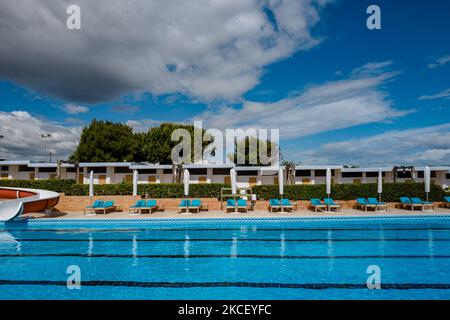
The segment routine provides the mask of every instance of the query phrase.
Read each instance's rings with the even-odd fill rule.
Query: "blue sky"
[[[0,157],[41,159],[38,142],[29,137],[43,131],[52,132],[54,152],[62,158],[67,156],[74,147],[81,128],[93,118],[127,122],[140,132],[161,122],[203,120],[206,127],[244,127],[279,128],[283,158],[310,164],[337,163],[367,165],[394,164],[449,164],[450,144],[450,3],[444,0],[418,1],[287,1],[280,6],[273,1],[254,2],[250,0],[209,9],[164,7],[162,3],[156,2],[165,18],[154,22],[146,34],[138,35],[136,30],[107,25],[103,31],[95,24],[112,17],[102,12],[101,7],[79,0],[82,13],[82,31],[68,31],[64,29],[64,3],[51,8],[44,2],[37,1],[36,8],[27,3],[26,12],[20,11],[12,4],[1,4],[8,16],[0,16],[0,22],[17,25],[15,29],[2,28],[0,39],[6,46],[0,46],[0,133],[6,137],[0,141]],[[366,29],[366,7],[375,3],[381,8],[382,30]],[[115,21],[126,25],[141,24],[158,6],[125,14]],[[185,42],[164,34],[164,30],[177,31]],[[176,22],[183,13],[185,19],[194,14],[197,21]],[[18,42],[7,49],[9,38]],[[52,12],[53,21],[41,12]],[[217,26],[211,16],[224,23]],[[38,31],[43,33],[42,39],[35,36]],[[254,48],[264,42],[262,50]]]

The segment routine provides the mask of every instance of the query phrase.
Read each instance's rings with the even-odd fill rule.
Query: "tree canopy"
[[[125,124],[99,120],[93,120],[90,124],[83,129],[78,146],[69,159],[80,162],[140,162],[145,161],[151,163],[172,164],[172,160],[171,156],[172,150],[180,141],[172,141],[172,133],[177,129],[184,129],[189,132],[191,139],[191,161],[194,161],[194,133],[195,129],[193,125],[189,125],[172,123],[163,123],[158,126],[153,127],[144,133],[134,133],[131,127]],[[245,165],[264,165],[258,155],[260,148],[267,149],[268,156],[271,157],[271,145],[270,141],[261,141],[254,138],[247,137],[245,141],[235,142],[235,150],[239,147],[244,147],[245,151]],[[249,147],[250,143],[257,143],[257,153]],[[211,141],[202,141],[202,152],[206,147]],[[230,160],[232,157],[237,162],[237,150],[234,155],[229,155]],[[205,130],[202,130],[202,136],[205,136]],[[253,159],[258,159],[255,164]]]
[[[228,155],[229,160],[235,163],[239,166],[267,166],[272,165],[276,163],[278,159],[278,145],[277,145],[269,140],[262,140],[254,137],[248,136],[243,140],[239,140],[235,139],[234,144],[234,152]],[[261,158],[261,154],[265,154],[266,158]],[[272,156],[272,151],[275,151],[273,155]]]
[[[80,162],[111,162],[134,161],[140,161],[139,145],[142,136],[134,134],[131,128],[124,124],[107,121],[93,120],[88,126],[83,129],[78,146],[70,158],[72,160]]]
[[[194,126],[171,123],[164,123],[156,127],[151,128],[145,133],[134,133],[131,127],[125,124],[98,120],[93,120],[88,126],[83,129],[78,146],[69,159],[80,162],[115,162],[130,161],[137,162],[146,161],[151,163],[172,164],[171,155],[172,148],[180,142],[176,141],[171,141],[172,132],[177,129],[186,129],[191,135],[191,144],[193,147],[194,131]],[[209,142],[203,142],[204,149]]]

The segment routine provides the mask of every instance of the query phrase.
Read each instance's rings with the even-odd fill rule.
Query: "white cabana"
[[[136,197],[138,193],[138,172],[139,171],[135,170],[133,172],[133,196]]]

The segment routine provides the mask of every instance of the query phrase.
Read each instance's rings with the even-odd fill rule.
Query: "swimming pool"
[[[0,227],[0,299],[450,299],[450,217],[391,218],[373,219],[293,219],[196,219],[176,220],[161,219],[141,221],[121,220],[109,222],[43,220]],[[381,273],[381,290],[368,290],[365,284],[369,275],[365,270],[372,265],[379,266]],[[81,273],[81,288],[69,290],[66,285],[68,266],[78,266]]]

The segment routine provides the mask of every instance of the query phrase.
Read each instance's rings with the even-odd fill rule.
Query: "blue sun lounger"
[[[285,198],[281,199],[281,207],[283,210],[285,209],[289,211],[292,211],[297,210],[297,206],[296,204],[292,204],[289,199],[283,199]]]
[[[89,209],[93,209],[91,210],[95,212],[95,208],[98,208],[103,206],[103,201],[101,200],[95,200],[93,204],[85,207],[84,210],[84,214],[86,214],[86,211]]]
[[[312,210],[313,208],[316,213],[318,209],[321,210],[327,209],[325,204],[321,202],[321,200],[317,198],[312,198],[314,199],[310,199],[310,207]]]
[[[237,202],[237,206],[238,210],[240,209],[246,211],[244,212],[248,212],[247,201],[243,199],[238,199]]]
[[[142,207],[143,209],[146,205],[146,200],[137,200],[134,205],[130,206],[129,209],[129,214],[132,214],[136,214],[141,213]],[[133,213],[132,212],[132,211],[136,211]]]
[[[442,207],[445,207],[450,208],[450,196],[446,196],[445,195],[444,200],[441,204]]]
[[[341,206],[340,205],[335,203],[332,198],[324,198],[324,204],[327,205],[325,206],[331,210],[335,209],[336,211],[340,211]]]
[[[152,214],[153,209],[157,209],[158,208],[157,201],[155,200],[147,200],[147,201],[141,208],[141,210],[148,210],[150,214],[151,212]]]
[[[105,214],[109,211],[115,211],[117,207],[114,202],[115,201],[104,201],[102,205],[103,206],[95,207],[94,209],[95,213],[100,212],[104,214]]]
[[[184,199],[182,199],[178,207],[181,211],[185,210],[186,214],[188,212],[190,204],[190,200]]]
[[[280,201],[279,199],[270,199],[269,202],[269,210],[270,212],[274,212],[274,210],[280,210],[281,206]]]
[[[421,204],[425,209],[425,207],[430,208],[433,210],[434,210],[434,203],[432,202],[421,201],[423,200],[417,197],[412,197],[411,200],[412,203],[417,204]]]
[[[366,211],[370,208],[372,208],[376,210],[376,205],[374,204],[369,203],[369,201],[367,199],[363,198],[357,198],[356,201],[356,207],[361,209],[365,209],[363,210]]]
[[[248,210],[247,205],[247,201],[242,199],[238,199],[237,201],[233,199],[228,199],[226,203],[226,211],[230,210],[235,211],[235,210],[239,211],[240,210],[244,210],[246,213]]]
[[[383,202],[379,202],[376,198],[370,197],[368,199],[367,197],[367,202],[370,204],[376,205],[376,210],[385,208],[385,209],[380,211],[387,211],[387,204]]]
[[[197,199],[195,199],[191,201],[189,205],[189,210],[197,210],[195,211],[200,212],[202,205],[202,204],[201,200]]]
[[[410,208],[412,212],[415,208],[423,209],[423,204],[421,203],[413,203],[411,199],[408,197],[400,197],[400,202],[398,205],[399,208],[409,209]]]

